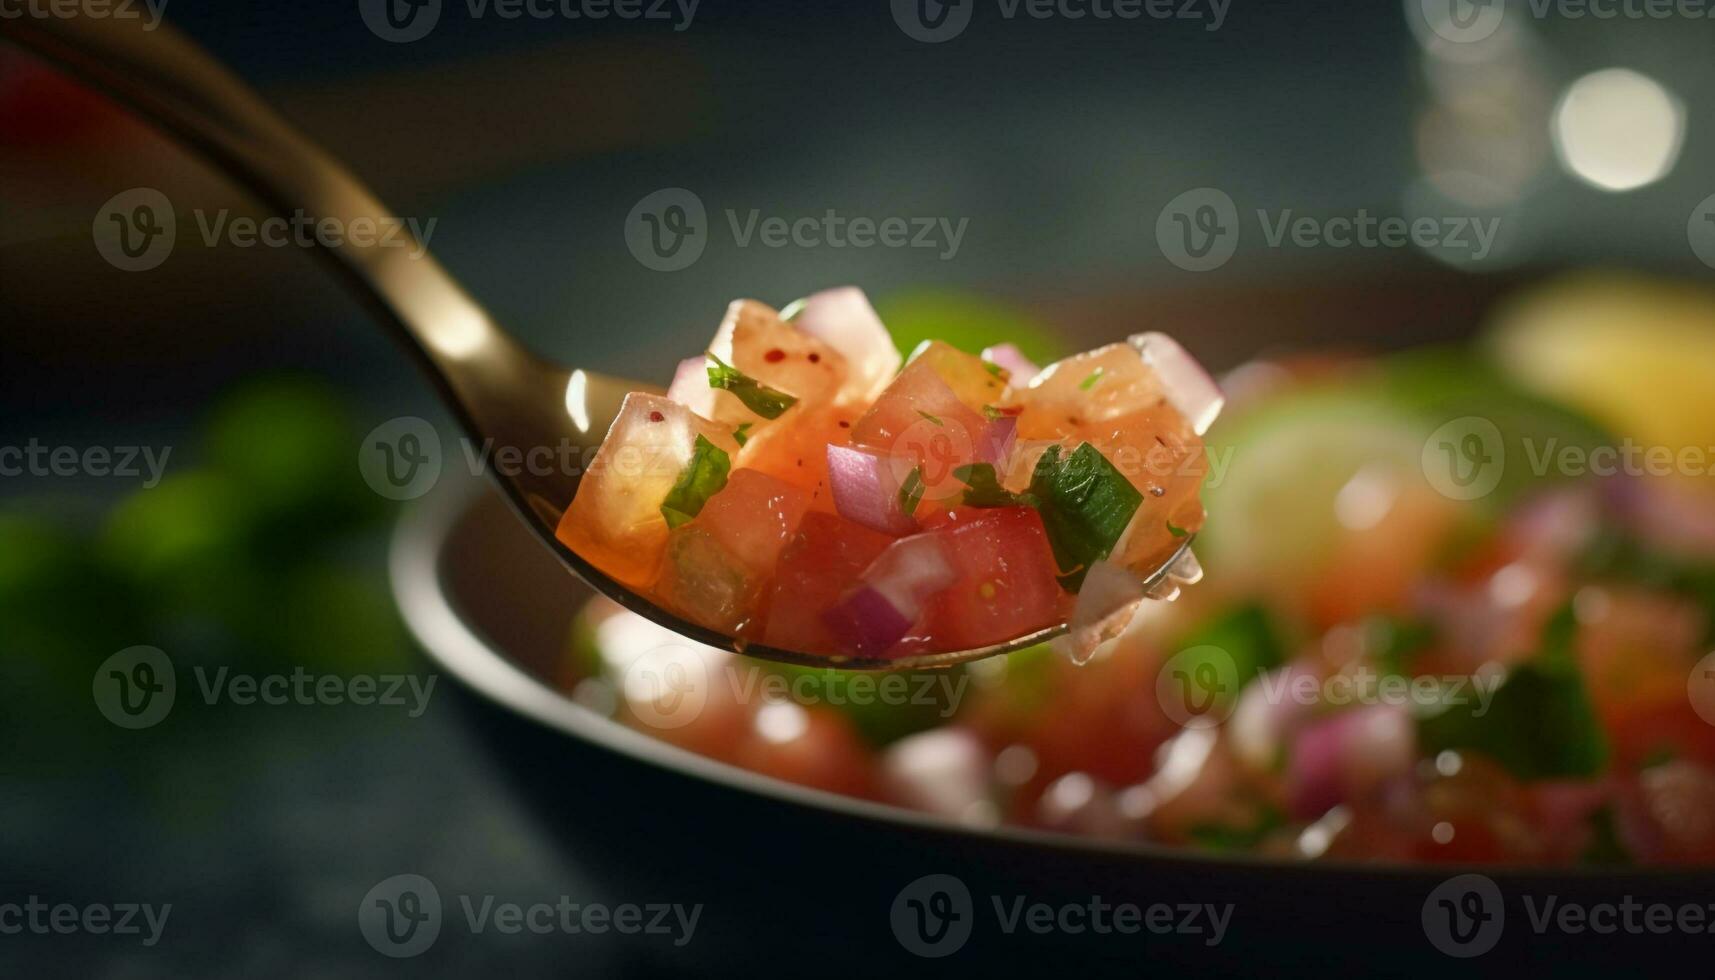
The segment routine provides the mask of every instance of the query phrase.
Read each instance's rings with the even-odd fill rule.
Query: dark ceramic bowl
[[[1114,973],[1139,976],[1157,968],[1184,968],[1200,974],[1408,974],[1556,970],[1581,974],[1679,961],[1704,971],[1714,937],[1678,927],[1659,935],[1637,911],[1637,930],[1571,932],[1559,920],[1566,906],[1694,905],[1714,923],[1715,877],[1705,873],[1306,865],[1233,858],[1013,829],[975,831],[909,811],[804,789],[678,750],[578,705],[555,688],[571,621],[591,592],[569,576],[486,486],[465,477],[443,486],[408,515],[397,532],[392,559],[393,585],[405,618],[435,666],[459,682],[461,707],[513,787],[579,863],[626,896],[706,904],[695,942],[683,949],[651,944],[644,954],[655,967],[701,973],[882,976],[903,972]],[[1412,287],[1324,292],[1289,315],[1336,325],[1326,332],[1361,339],[1354,316],[1418,295],[1390,336],[1432,340],[1431,316],[1481,307],[1484,298]],[[1169,931],[1098,932],[1080,915],[1044,932],[1004,926],[1014,903],[1088,906],[1097,895],[1106,905],[1172,906],[1155,921]],[[969,891],[970,904],[911,906],[907,886],[930,874],[952,875]],[[1191,921],[1199,932],[1179,931],[1191,905],[1233,909],[1219,943],[1204,912]],[[1466,898],[1468,880],[1443,885],[1466,872],[1486,874],[1499,894]],[[1228,297],[1201,310],[1213,325],[1226,310],[1255,309],[1254,298]],[[964,925],[937,934],[950,908]],[[1466,911],[1494,915],[1484,927]],[[1220,341],[1253,350],[1228,332]]]

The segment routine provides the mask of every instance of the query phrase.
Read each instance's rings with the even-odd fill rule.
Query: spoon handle
[[[390,217],[386,208],[361,182],[279,116],[252,89],[189,38],[163,23],[147,30],[142,21],[86,15],[92,0],[82,0],[79,15],[65,16],[57,3],[52,10],[31,8],[15,0],[0,0],[0,36],[48,59],[133,110],[211,161],[216,169],[248,189],[275,215],[333,221],[347,229]],[[332,262],[345,279],[403,337],[456,405],[467,404],[474,387],[532,361],[442,267],[422,249],[352,241],[348,234],[337,246],[323,243],[315,251]]]

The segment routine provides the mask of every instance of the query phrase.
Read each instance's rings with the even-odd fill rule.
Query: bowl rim
[[[1337,859],[1297,860],[1243,853],[1215,854],[1144,841],[1114,841],[1006,824],[984,827],[967,825],[932,814],[799,785],[703,756],[630,728],[579,703],[516,664],[458,613],[440,575],[442,555],[454,529],[486,492],[497,493],[481,478],[463,474],[443,480],[430,494],[404,508],[391,537],[388,555],[390,587],[406,627],[431,662],[485,702],[544,727],[665,771],[804,808],[826,811],[858,820],[973,840],[997,840],[1016,845],[1146,862],[1294,874],[1438,880],[1471,873],[1519,881],[1585,879],[1604,881],[1708,877],[1712,869],[1677,867],[1629,867],[1551,866],[1520,864],[1418,864]]]

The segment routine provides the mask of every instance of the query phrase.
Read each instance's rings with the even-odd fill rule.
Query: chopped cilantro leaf
[[[1104,373],[1104,369],[1098,368],[1080,382],[1079,389],[1083,391],[1088,391],[1094,387],[1100,380]]]
[[[1092,444],[1085,443],[1063,457],[1060,446],[1051,446],[1039,459],[1030,484],[1030,493],[1039,503],[1039,509],[1056,562],[1062,572],[1061,585],[1069,591],[1078,591],[1089,566],[1109,555],[1142,502],[1142,495]]]
[[[719,492],[726,484],[730,468],[730,455],[701,435],[697,435],[691,460],[661,505],[661,512],[670,528],[676,528],[690,521],[699,513],[710,497]]]
[[[1609,743],[1599,724],[1572,649],[1577,623],[1569,603],[1553,618],[1545,630],[1540,651],[1528,661],[1513,668],[1485,704],[1466,685],[1418,721],[1419,741],[1430,757],[1444,750],[1472,750],[1491,757],[1516,777],[1527,780],[1586,777],[1600,773],[1609,761]]]
[[[1190,534],[1186,529],[1179,527],[1170,521],[1166,521],[1166,528],[1172,537],[1177,538],[1184,538]]]
[[[983,363],[986,370],[995,377],[1002,380],[1008,380],[1011,374],[995,362],[985,361]]]
[[[753,427],[753,423],[746,422],[737,426],[732,433],[735,440],[740,447],[746,446],[749,436],[749,430]]]
[[[1030,494],[1015,494],[1005,489],[1000,483],[993,465],[988,463],[962,465],[954,469],[954,476],[966,485],[963,501],[964,505],[982,508],[989,508],[1013,506],[1037,506],[1037,501]]]
[[[903,481],[899,494],[899,502],[904,513],[909,516],[914,513],[924,494],[925,488],[921,473],[921,467],[912,469]]]
[[[734,395],[755,414],[767,419],[776,419],[797,402],[796,398],[765,385],[725,363],[712,353],[707,353],[708,358],[712,363],[708,368],[709,383],[711,387],[728,391]]]

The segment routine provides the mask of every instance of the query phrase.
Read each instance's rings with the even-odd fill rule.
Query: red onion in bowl
[[[1015,345],[1007,343],[984,349],[981,356],[984,360],[994,364],[1009,372],[1011,385],[1016,388],[1023,387],[1042,370],[1024,355]]]
[[[1204,435],[1220,413],[1224,405],[1224,396],[1211,375],[1176,341],[1164,334],[1152,332],[1135,335],[1129,339],[1144,361],[1159,377],[1169,401],[1190,424],[1198,435]]]
[[[916,520],[905,512],[900,497],[900,485],[890,459],[879,454],[855,448],[829,444],[827,450],[830,489],[836,508],[841,516],[875,530],[896,536],[911,533],[919,529]]]
[[[1314,723],[1302,730],[1294,741],[1288,769],[1288,803],[1293,816],[1312,820],[1334,807],[1381,784],[1390,777],[1410,771],[1415,761],[1415,730],[1409,710],[1400,704],[1376,704],[1345,711]]]
[[[894,645],[910,628],[912,623],[877,590],[867,586],[860,586],[822,614],[822,619],[845,652],[865,656],[876,655]]]
[[[823,341],[845,358],[849,372],[844,393],[854,399],[867,400],[878,396],[899,370],[903,361],[889,333],[863,291],[856,287],[841,287],[817,293],[789,307],[785,312],[797,328]]]

